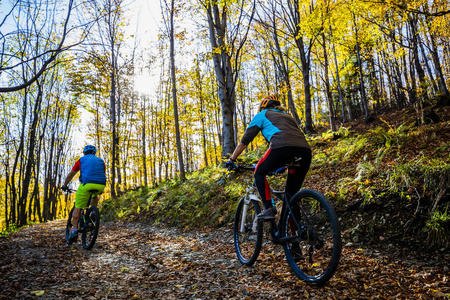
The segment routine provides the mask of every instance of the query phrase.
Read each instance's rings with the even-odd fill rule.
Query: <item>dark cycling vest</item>
[[[82,184],[89,183],[94,183],[99,184],[106,185],[105,165],[104,160],[92,154],[87,154],[79,159],[80,165],[80,180]]]

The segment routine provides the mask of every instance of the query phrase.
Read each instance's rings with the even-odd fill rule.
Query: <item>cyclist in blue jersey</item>
[[[76,192],[75,203],[75,208],[73,212],[72,223],[72,231],[68,241],[69,244],[76,242],[78,235],[78,225],[80,218],[80,209],[87,207],[90,195],[90,190],[95,190],[99,191],[92,195],[92,206],[98,206],[98,195],[102,193],[106,184],[106,174],[105,176],[106,167],[103,159],[96,156],[96,148],[90,144],[84,147],[83,152],[84,156],[77,161],[67,176],[62,187],[63,190],[68,190],[67,186],[79,170],[80,172],[80,185]]]
[[[256,186],[263,202],[265,208],[258,216],[258,220],[265,221],[275,219],[276,211],[273,207],[270,192],[270,187],[266,179],[266,175],[284,166],[290,162],[295,158],[301,158],[301,165],[289,169],[286,184],[286,194],[291,197],[300,190],[302,184],[309,169],[312,156],[311,149],[304,135],[292,117],[285,110],[281,105],[276,96],[268,96],[261,101],[260,105],[259,112],[252,120],[245,132],[240,142],[234,151],[226,165],[230,169],[236,168],[234,162],[251,141],[261,132],[262,134],[269,143],[269,148],[257,164],[254,174]]]

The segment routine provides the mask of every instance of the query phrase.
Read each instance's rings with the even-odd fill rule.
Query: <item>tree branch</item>
[[[55,60],[59,53],[63,52],[63,45],[67,35],[68,30],[67,26],[69,21],[72,10],[73,4],[73,0],[69,1],[67,16],[64,25],[62,37],[60,42],[55,50],[47,51],[47,53],[52,53],[49,59],[45,61],[37,73],[30,79],[25,79],[23,84],[11,87],[0,87],[0,93],[5,92],[12,92],[20,90],[25,88],[29,86],[35,82],[47,69],[50,63],[51,63]],[[43,55],[39,55],[32,60],[35,60]],[[23,61],[18,65],[26,63],[26,61]]]

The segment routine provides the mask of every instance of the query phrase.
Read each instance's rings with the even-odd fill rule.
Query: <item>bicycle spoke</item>
[[[100,223],[100,216],[99,211],[97,207],[90,207],[86,215],[86,219],[85,228],[83,231],[82,235],[82,239],[83,247],[88,250],[89,250],[93,247],[97,237],[99,229]]]
[[[340,230],[336,214],[329,203],[324,196],[316,192],[306,192],[300,197],[294,197],[291,201],[291,211],[287,211],[283,221],[283,237],[286,241],[284,244],[287,260],[296,275],[301,279],[305,281],[321,284],[327,281],[333,274],[336,269],[340,254],[341,249]],[[291,238],[289,237],[300,235],[300,239]]]
[[[73,207],[69,213],[68,220],[67,220],[65,236],[66,236],[66,241],[68,244],[69,239],[72,229],[72,217],[74,209]]]
[[[243,198],[240,202],[236,211],[234,227],[234,237],[236,253],[241,263],[248,265],[252,265],[259,254],[262,238],[262,225],[257,220],[257,214],[260,212],[259,205],[256,201],[251,201],[247,206],[245,203]]]

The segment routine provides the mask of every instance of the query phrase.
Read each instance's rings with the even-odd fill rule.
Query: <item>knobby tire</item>
[[[245,197],[243,197],[238,204],[235,215],[234,224],[234,241],[236,254],[240,262],[245,265],[252,266],[257,259],[261,249],[263,234],[263,223],[255,221],[257,216],[260,212],[260,206],[259,201],[253,200],[249,203],[247,212],[245,217],[244,232],[241,231],[242,215],[244,212]]]
[[[324,195],[315,190],[305,189],[295,194],[291,199],[289,204],[293,212],[286,208],[281,220],[282,224],[282,237],[299,237],[290,241],[283,243],[283,246],[287,261],[295,275],[304,282],[322,285],[326,283],[334,274],[338,266],[342,248],[341,233],[339,221],[336,213],[332,205]],[[297,230],[292,214],[302,230]],[[301,249],[302,256],[295,255],[296,249]]]
[[[91,206],[87,211],[85,217],[85,227],[83,231],[82,232],[82,244],[85,249],[88,250],[92,249],[96,241],[100,225],[100,216],[99,209],[95,206]]]
[[[72,227],[72,217],[74,209],[74,206],[69,213],[69,214],[66,226],[66,242],[67,244],[71,233]]]

